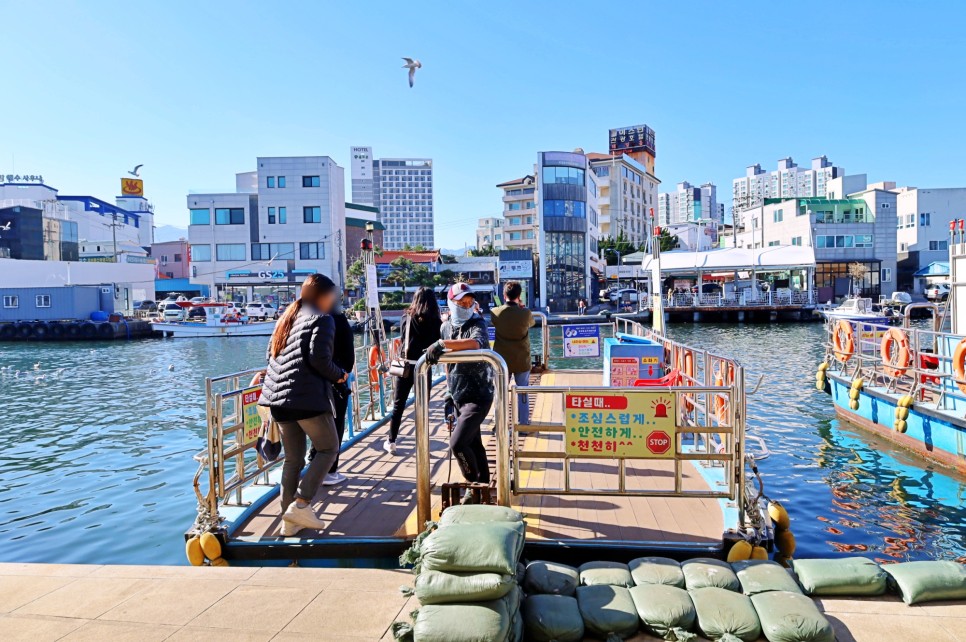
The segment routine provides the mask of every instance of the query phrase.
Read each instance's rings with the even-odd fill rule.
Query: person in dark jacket
[[[268,347],[268,366],[264,377],[259,405],[267,406],[281,430],[285,457],[281,481],[282,531],[283,536],[294,536],[303,528],[324,529],[326,524],[318,518],[310,504],[324,477],[337,457],[340,445],[334,417],[333,385],[346,383],[347,373],[333,362],[335,331],[334,319],[328,314],[336,301],[336,284],[324,275],[314,274],[307,277],[302,285],[300,298],[288,307],[276,326]],[[306,436],[318,452],[300,481],[299,476],[304,465],[306,452]]]
[[[522,290],[520,283],[515,281],[505,283],[504,290],[505,305],[497,307],[491,311],[491,323],[495,329],[495,339],[493,348],[505,361],[510,374],[518,387],[528,386],[531,367],[531,359],[529,331],[534,324],[534,316],[520,301]],[[522,425],[529,424],[529,408],[527,395],[517,395],[517,422]]]
[[[449,392],[456,409],[456,425],[450,437],[450,447],[466,481],[478,483],[489,483],[490,473],[486,452],[482,442],[481,427],[489,412],[494,398],[494,386],[491,368],[483,363],[461,363],[447,365],[447,379]],[[449,289],[448,296],[449,320],[442,326],[442,338],[427,349],[425,358],[431,363],[436,363],[444,352],[488,349],[489,343],[485,321],[476,310],[476,303],[473,291],[467,283],[456,283]],[[463,502],[473,501],[473,493],[466,493]]]
[[[442,322],[434,291],[427,287],[422,287],[414,294],[412,302],[400,321],[401,342],[405,343],[408,333],[408,344],[400,346],[406,360],[412,365],[421,357],[428,347],[440,339]],[[396,379],[393,391],[393,408],[390,423],[390,433],[384,445],[386,452],[396,455],[396,443],[407,401],[415,382],[413,368],[407,368],[407,375]]]

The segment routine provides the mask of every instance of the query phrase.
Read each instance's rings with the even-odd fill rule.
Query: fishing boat
[[[887,324],[892,322],[895,318],[892,312],[892,308],[879,306],[878,311],[871,298],[854,297],[846,299],[840,306],[822,309],[821,313],[829,320],[843,319],[874,324]]]
[[[953,231],[950,246],[953,290],[948,309],[952,312],[948,331],[936,305],[925,303],[912,303],[905,307],[902,327],[890,327],[844,316],[830,316],[827,325],[825,356],[816,373],[816,387],[830,394],[838,416],[852,424],[879,435],[927,460],[966,474],[966,297],[956,295],[964,283],[957,282],[956,275],[966,272],[966,246],[962,232]],[[911,320],[913,311],[924,308],[932,310],[932,321],[914,325]]]
[[[275,326],[275,320],[250,321],[224,303],[200,303],[196,304],[186,301],[177,303],[180,307],[185,308],[186,315],[193,309],[204,309],[204,316],[200,316],[195,320],[173,321],[156,320],[151,322],[151,328],[167,337],[184,338],[247,336],[271,336]]]

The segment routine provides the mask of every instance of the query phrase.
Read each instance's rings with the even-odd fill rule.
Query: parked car
[[[202,307],[193,307],[188,310],[187,315],[187,320],[205,320],[207,317],[206,309]]]
[[[158,312],[158,306],[156,302],[149,300],[143,300],[141,301],[135,301],[133,305],[133,310],[136,312],[140,311],[147,312]]]
[[[244,310],[246,315],[251,319],[270,319],[277,318],[278,315],[277,310],[271,303],[253,302],[245,306]]]
[[[639,301],[640,294],[636,289],[630,288],[625,288],[611,291],[608,296],[611,303],[616,304],[625,302],[636,303]]]
[[[176,302],[181,302],[188,301],[188,298],[183,295],[175,294],[171,294],[166,297],[161,303]]]
[[[163,305],[163,309],[162,317],[164,321],[168,322],[185,320],[185,309],[174,302],[168,302]]]
[[[926,298],[931,301],[946,301],[950,293],[950,286],[946,283],[938,283],[930,285],[926,288],[925,293]]]

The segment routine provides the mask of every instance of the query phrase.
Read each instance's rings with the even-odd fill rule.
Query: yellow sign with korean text
[[[139,179],[121,178],[121,194],[124,196],[143,196],[143,180]]]
[[[247,445],[255,442],[261,433],[262,422],[262,418],[259,413],[257,404],[262,390],[261,386],[255,386],[245,389],[242,393],[242,410],[243,426],[241,443]]]
[[[566,453],[573,457],[643,458],[674,458],[676,451],[676,395],[661,391],[636,391],[617,393],[565,394],[565,439]]]

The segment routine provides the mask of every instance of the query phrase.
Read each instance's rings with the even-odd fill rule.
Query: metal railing
[[[537,311],[531,311],[532,315],[536,318],[540,319],[541,329],[541,335],[542,351],[541,358],[543,364],[549,367],[550,349],[549,350],[550,340],[548,330],[548,318],[545,313]]]
[[[817,292],[813,290],[804,291],[779,289],[757,294],[749,292],[727,295],[719,293],[704,293],[700,295],[689,293],[673,293],[665,295],[663,301],[665,309],[686,308],[746,307],[762,307],[803,306],[814,305],[817,301]],[[648,298],[648,307],[653,307],[652,301]]]
[[[506,428],[509,424],[507,396],[509,378],[506,363],[500,355],[491,350],[471,350],[444,353],[438,362],[445,365],[465,363],[485,363],[494,369],[493,378],[495,396],[494,400],[497,456],[496,461],[496,475],[497,503],[503,506],[510,506],[510,486],[508,432]],[[431,366],[422,355],[415,365],[415,410],[416,450],[417,523],[421,525],[432,519],[430,442],[429,427],[429,407],[430,389],[427,375]]]

